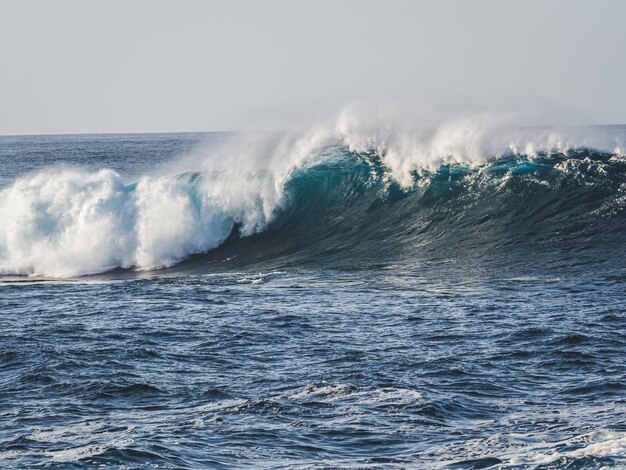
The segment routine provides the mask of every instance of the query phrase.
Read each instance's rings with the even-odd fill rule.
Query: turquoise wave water
[[[461,165],[444,165],[435,171],[414,172],[411,186],[402,186],[391,177],[381,158],[374,154],[361,154],[333,147],[313,164],[295,169],[285,185],[285,202],[261,233],[241,237],[236,227],[227,242],[215,252],[194,261],[210,259],[212,266],[245,266],[260,263],[277,267],[309,265],[355,267],[382,264],[409,264],[445,257],[506,259],[510,262],[523,262],[528,258],[524,253],[544,253],[546,260],[571,252],[573,258],[579,259],[600,246],[603,252],[609,247],[617,248],[624,240],[626,193],[626,159],[618,155],[582,148],[574,151],[533,156],[511,155],[477,167]],[[219,174],[204,175],[196,172],[178,176],[182,184],[198,187],[220,178]]]

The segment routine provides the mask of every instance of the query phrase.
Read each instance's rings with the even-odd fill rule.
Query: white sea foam
[[[134,440],[128,436],[134,431],[134,426],[117,426],[113,427],[103,422],[92,421],[49,428],[36,431],[28,435],[29,439],[45,444],[46,448],[42,448],[31,450],[10,450],[0,451],[0,460],[17,461],[30,457],[41,458],[52,461],[61,462],[69,462],[88,458],[99,455],[110,449],[120,449],[125,448],[133,444]]]
[[[523,416],[511,415],[506,421],[525,425],[525,429],[518,432],[500,433],[496,431],[504,423],[494,422],[473,422],[477,428],[494,429],[494,433],[487,437],[452,442],[430,448],[429,455],[445,464],[467,459],[494,458],[501,460],[504,467],[525,468],[552,468],[589,466],[591,461],[607,460],[607,465],[623,468],[626,463],[626,432],[601,429],[597,430],[590,430],[591,426],[584,424],[585,416],[582,421],[575,411],[570,414],[560,413],[558,421],[554,421],[548,426],[541,424],[541,418],[526,412]]]
[[[527,464],[538,465],[546,465],[571,461],[582,458],[609,458],[626,466],[626,433],[610,431],[596,431],[587,434],[583,434],[561,442],[554,443],[549,447],[539,444],[535,445],[535,449],[528,449],[524,452],[511,458],[510,463],[516,465]]]
[[[111,441],[105,445],[88,445],[76,447],[70,447],[60,450],[50,450],[43,453],[45,456],[50,458],[54,461],[61,462],[70,462],[88,458],[102,454],[110,449],[121,449],[129,446],[133,444],[133,439],[126,439],[124,440]]]
[[[353,394],[356,390],[356,388],[349,384],[322,385],[316,384],[311,384],[302,390],[288,396],[287,398],[295,400],[310,399],[324,398],[347,395]]]
[[[118,174],[108,169],[92,173],[76,170],[64,170],[48,174],[44,172],[22,178],[0,193],[0,274],[34,274],[64,277],[104,271],[117,267],[135,267],[145,269],[171,265],[190,253],[208,250],[217,246],[227,237],[235,220],[203,196],[196,197],[190,189],[167,177],[141,179],[134,190],[127,188]]]
[[[73,442],[83,440],[86,436],[96,432],[102,433],[102,429],[107,425],[103,422],[94,421],[90,422],[86,422],[46,429],[41,429],[34,432],[29,436],[30,439],[42,442]]]
[[[360,391],[352,384],[312,384],[306,387],[302,390],[287,396],[289,400],[314,400],[330,402],[345,402],[352,406],[375,407],[399,407],[419,405],[423,403],[423,397],[421,393],[415,390],[389,387]]]

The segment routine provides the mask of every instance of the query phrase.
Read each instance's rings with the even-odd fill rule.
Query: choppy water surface
[[[132,181],[201,139],[195,135],[133,137],[136,156],[125,167],[123,147],[113,137],[91,137],[126,179],[110,193],[99,192],[100,202],[76,206],[99,182],[80,187],[46,169],[74,193],[58,197],[75,205],[62,207],[80,207],[72,219],[49,221],[59,199],[47,200],[25,173],[46,165],[33,156],[46,138],[0,139],[4,175],[1,197],[30,202],[17,217],[14,203],[2,206],[14,232],[31,239],[17,243],[5,227],[0,235],[0,465],[6,467],[79,467],[105,464],[113,468],[352,467],[599,468],[626,465],[624,161],[617,153],[585,148],[536,156],[505,156],[480,167],[443,166],[438,171],[413,175],[415,186],[389,184],[384,158],[333,147],[330,157],[312,166],[299,166],[285,181],[286,199],[263,227],[245,232],[249,221],[233,208],[232,199],[219,199],[226,233],[218,248],[184,253],[189,241],[160,233],[155,250],[179,258],[161,270],[110,266],[115,270],[89,276],[54,275],[58,266],[66,270],[97,254],[83,255],[64,241],[67,230],[98,227],[86,216],[95,206],[116,221],[118,205],[105,203],[122,194],[125,214],[129,207],[139,207],[137,217],[108,237],[133,235],[151,206],[136,206]],[[219,174],[186,174],[176,180],[191,192],[171,193],[203,195],[199,178],[215,186]],[[68,139],[54,151],[58,160],[81,166],[76,140]],[[130,259],[147,247],[139,242],[123,245]],[[52,255],[39,266],[32,253],[46,246]],[[246,192],[243,207],[255,213],[254,199]]]

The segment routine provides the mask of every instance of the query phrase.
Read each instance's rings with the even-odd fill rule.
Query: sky
[[[306,0],[0,0],[0,134],[211,131],[286,128],[333,113],[347,104],[372,101],[412,108],[435,110],[507,111],[526,116],[532,124],[589,124],[626,123],[626,1],[620,0]]]

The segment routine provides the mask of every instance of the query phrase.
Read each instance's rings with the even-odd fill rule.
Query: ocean
[[[326,133],[315,130],[302,134],[203,133],[0,137],[0,467],[13,468],[347,468],[597,468],[626,466],[626,155],[626,126],[500,129],[429,129],[415,134],[385,130],[362,135],[343,125]]]

